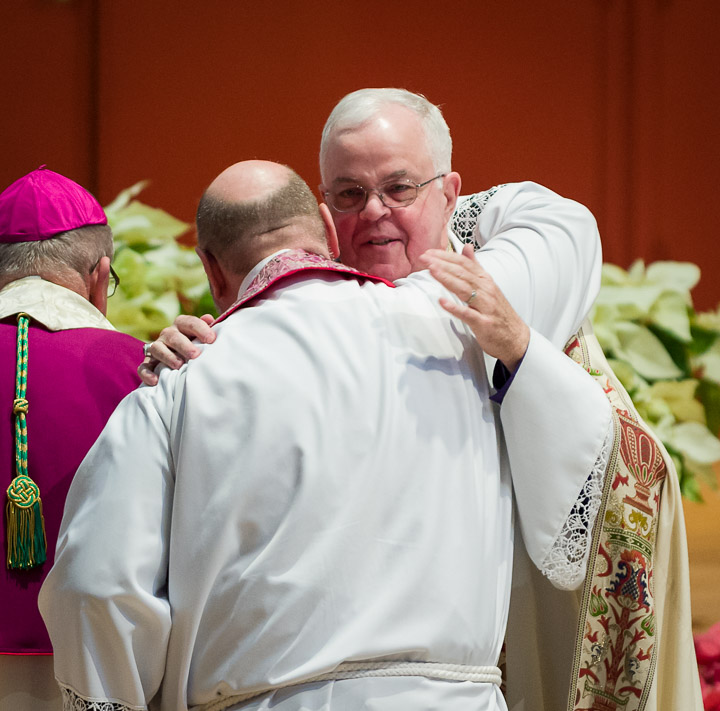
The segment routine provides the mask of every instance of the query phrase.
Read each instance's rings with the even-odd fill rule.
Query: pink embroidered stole
[[[216,319],[215,323],[221,322],[236,310],[244,306],[270,288],[293,275],[305,272],[332,272],[341,274],[347,278],[362,281],[368,280],[386,285],[395,288],[394,284],[382,278],[364,273],[319,255],[301,250],[290,250],[275,256],[266,263],[247,289],[230,308]]]

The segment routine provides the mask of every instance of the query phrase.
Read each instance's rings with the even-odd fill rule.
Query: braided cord
[[[27,429],[26,414],[28,410],[28,402],[26,398],[27,386],[28,358],[28,340],[29,320],[26,315],[21,313],[18,317],[17,346],[17,360],[15,394],[15,399],[13,405],[13,412],[15,416],[15,452],[16,476],[27,475]]]
[[[15,421],[15,463],[16,473],[7,490],[7,568],[27,569],[38,566],[46,560],[47,544],[39,489],[28,473],[28,461],[27,414],[29,405],[27,398],[29,316],[22,312],[18,316],[16,383],[13,405],[13,413]]]
[[[433,679],[482,683],[491,683],[499,686],[503,680],[501,670],[495,666],[476,666],[430,662],[411,662],[399,661],[379,662],[363,661],[361,662],[345,662],[338,665],[335,670],[304,679],[289,681],[262,689],[220,698],[203,705],[194,707],[192,711],[223,711],[241,702],[249,700],[273,691],[299,685],[325,681],[377,677],[417,676]]]

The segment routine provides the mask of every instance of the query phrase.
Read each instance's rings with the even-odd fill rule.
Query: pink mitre
[[[47,168],[43,165],[13,183],[0,194],[0,243],[9,243],[45,240],[63,232],[90,225],[107,225],[107,217],[102,207],[94,197],[77,183]]]

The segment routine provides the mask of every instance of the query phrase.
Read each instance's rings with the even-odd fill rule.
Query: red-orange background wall
[[[720,161],[720,44],[716,39],[720,10],[718,0],[457,0],[451,3],[326,2],[320,0],[251,2],[247,0],[8,0],[0,5],[0,86],[2,90],[0,188],[44,162],[91,188],[105,205],[123,188],[145,177],[153,182],[140,198],[191,222],[196,202],[208,182],[229,163],[252,157],[280,160],[294,166],[312,185],[318,184],[317,150],[324,121],[335,102],[347,92],[365,86],[403,86],[441,104],[453,134],[455,167],[462,175],[466,193],[499,183],[531,178],[588,205],[599,219],[607,260],[627,267],[634,258],[690,260],[702,266],[703,278],[693,295],[698,308],[714,308],[719,302],[716,191]]]

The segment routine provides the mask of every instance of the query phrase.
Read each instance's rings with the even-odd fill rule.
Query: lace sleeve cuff
[[[122,702],[111,700],[83,697],[70,687],[58,681],[62,693],[63,705],[63,711],[147,711],[147,706],[128,705]]]
[[[483,240],[478,229],[478,221],[489,200],[501,189],[507,186],[503,184],[492,187],[488,190],[459,198],[456,208],[452,216],[450,225],[453,232],[462,243],[474,245],[476,249],[483,246]]]
[[[594,525],[603,495],[604,477],[612,449],[614,434],[612,418],[600,453],[561,531],[541,566],[541,571],[555,587],[568,590],[576,589],[584,580]]]

